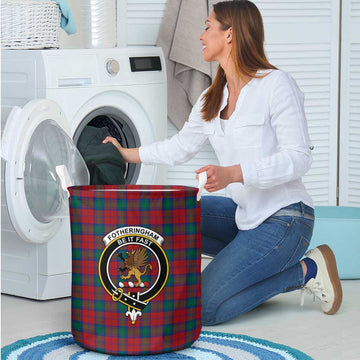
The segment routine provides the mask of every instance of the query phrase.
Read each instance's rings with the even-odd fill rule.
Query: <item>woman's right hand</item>
[[[120,144],[116,138],[109,136],[107,136],[103,141],[104,144],[111,142],[119,151],[121,153],[123,148]]]
[[[122,147],[116,138],[109,136],[107,136],[103,141],[104,144],[111,142],[118,150],[122,156],[125,161],[129,163],[140,163],[141,161],[139,155],[139,149],[137,148],[126,148]]]

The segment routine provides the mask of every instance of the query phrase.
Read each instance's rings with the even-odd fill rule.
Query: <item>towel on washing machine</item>
[[[78,149],[84,159],[90,174],[90,183],[93,185],[121,185],[125,184],[125,180],[126,164],[122,156],[115,146],[112,143],[102,144],[103,139],[111,135],[106,127],[99,128],[91,126],[86,126],[82,132],[77,144]]]

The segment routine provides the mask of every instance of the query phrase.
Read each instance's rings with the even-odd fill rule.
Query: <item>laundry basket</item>
[[[36,1],[28,0],[3,0],[1,3],[1,47],[4,49],[27,49],[58,48],[60,45],[60,36],[61,12],[58,4],[54,1],[46,1],[40,0]]]
[[[200,206],[196,200],[197,188],[177,186],[110,185],[69,187],[72,242],[72,331],[75,341],[85,348],[113,355],[142,355],[174,351],[191,345],[199,336],[201,329],[200,276],[201,267]]]

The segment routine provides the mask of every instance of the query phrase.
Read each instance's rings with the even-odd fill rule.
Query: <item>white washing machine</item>
[[[69,219],[65,196],[64,185],[57,173],[58,165],[65,166],[74,184],[84,184],[90,180],[82,157],[78,154],[75,146],[86,126],[108,127],[125,147],[135,147],[165,138],[167,134],[166,76],[163,55],[160,48],[150,46],[107,49],[14,50],[2,51],[2,121],[1,222],[1,265],[2,293],[43,300],[71,296],[71,240]],[[166,168],[139,164],[127,164],[123,181],[134,184],[166,184]]]

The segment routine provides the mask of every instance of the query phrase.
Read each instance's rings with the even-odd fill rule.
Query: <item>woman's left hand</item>
[[[206,184],[204,188],[209,192],[212,192],[220,190],[224,188],[229,184],[233,182],[243,182],[242,171],[240,165],[236,165],[227,167],[218,166],[214,165],[208,165],[195,171],[196,174],[206,171],[207,175],[207,180]]]

